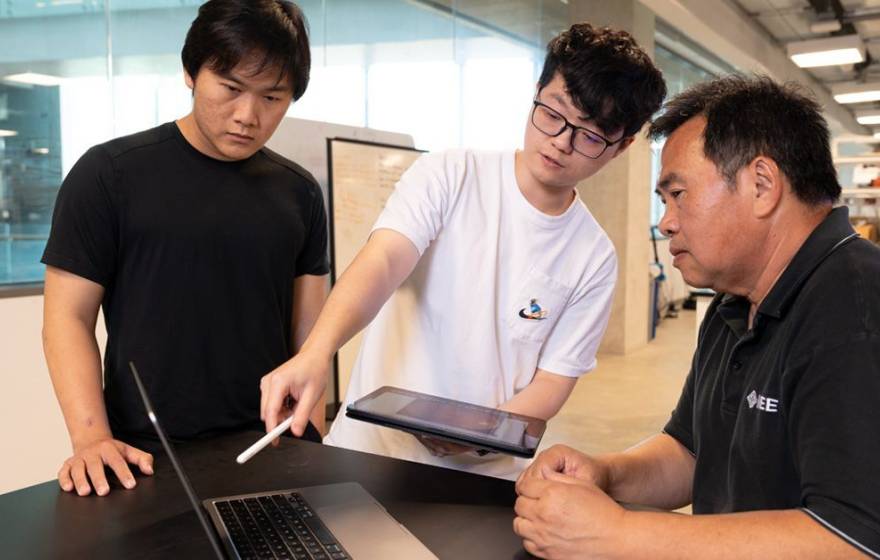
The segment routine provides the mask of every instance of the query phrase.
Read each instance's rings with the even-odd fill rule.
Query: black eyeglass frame
[[[530,119],[533,126],[542,133],[552,137],[556,137],[560,135],[568,128],[572,129],[572,134],[570,138],[570,146],[572,150],[585,157],[592,159],[599,159],[609,147],[620,142],[626,138],[626,134],[617,140],[613,141],[594,131],[585,127],[578,126],[570,122],[558,111],[535,98],[533,102],[532,114]],[[574,138],[577,131],[584,131],[601,139],[605,144],[601,151],[596,156],[591,156],[580,151],[574,147]],[[541,129],[535,122],[535,111],[539,106],[558,116],[562,120],[564,124],[559,131],[554,134],[549,133]]]

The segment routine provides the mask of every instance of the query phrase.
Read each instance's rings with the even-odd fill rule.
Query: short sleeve
[[[617,275],[617,260],[613,249],[609,248],[605,260],[590,279],[589,284],[580,293],[576,292],[563,310],[548,337],[539,357],[537,367],[547,372],[570,377],[577,377],[594,369],[596,365],[596,353],[608,325]]]
[[[790,398],[788,424],[795,464],[801,476],[801,496],[803,509],[820,523],[864,552],[880,557],[880,486],[876,479],[880,466],[880,417],[876,411],[880,402],[880,333],[862,332],[843,344],[817,349],[806,359],[785,374],[798,378]]]
[[[307,275],[321,276],[329,273],[328,240],[328,234],[327,215],[325,209],[323,197],[319,187],[313,183],[308,183],[312,188],[312,202],[308,216],[304,217],[306,221],[307,238],[302,250],[296,259],[296,276]]]
[[[106,288],[112,284],[117,264],[119,227],[114,186],[114,173],[111,158],[101,146],[96,146],[87,151],[73,167],[63,182],[56,200],[49,238],[41,260],[44,264],[62,269],[100,284]]]
[[[695,455],[695,449],[693,429],[694,404],[695,386],[695,368],[692,366],[688,375],[676,406],[671,415],[669,420],[662,431],[676,440],[693,454]]]
[[[401,177],[372,230],[391,229],[407,237],[413,244],[421,256],[442,229],[453,186],[460,182],[455,179],[454,165],[447,162],[448,154],[425,154],[415,161]]]

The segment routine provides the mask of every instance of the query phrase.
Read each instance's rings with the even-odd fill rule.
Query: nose
[[[258,112],[258,100],[257,96],[247,95],[241,95],[237,101],[233,115],[233,119],[235,123],[245,128],[250,128],[254,127],[259,123]]]
[[[555,148],[563,153],[570,154],[573,149],[573,137],[574,131],[567,125],[559,134],[551,139],[551,141]]]
[[[679,224],[675,215],[675,212],[671,204],[667,204],[663,215],[658,225],[659,228],[662,234],[667,237],[671,237],[679,231]]]

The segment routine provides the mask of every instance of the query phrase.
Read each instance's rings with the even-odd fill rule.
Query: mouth
[[[673,264],[674,264],[681,259],[678,257],[683,257],[687,252],[686,250],[679,248],[670,248],[670,253],[673,258]]]
[[[227,132],[227,135],[234,141],[241,143],[248,143],[254,140],[254,138],[250,136],[231,132]]]
[[[565,167],[557,160],[543,154],[540,154],[542,159],[547,165],[551,167],[561,169]]]

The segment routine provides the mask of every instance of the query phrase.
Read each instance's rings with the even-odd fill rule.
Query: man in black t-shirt
[[[58,194],[51,233],[42,261],[46,264],[44,346],[51,377],[71,438],[73,453],[57,473],[62,489],[83,495],[109,492],[106,464],[127,489],[136,485],[128,463],[152,474],[152,450],[159,448],[128,369],[128,361],[136,363],[168,434],[175,439],[192,439],[239,429],[261,429],[259,379],[297,352],[326,297],[327,251],[326,218],[321,191],[308,171],[263,147],[291,105],[307,88],[310,64],[308,37],[302,12],[285,0],[213,0],[202,5],[188,33],[182,54],[186,82],[193,92],[193,111],[180,120],[91,148],[72,168]],[[103,375],[94,330],[99,307],[103,308],[108,335]],[[323,420],[323,402],[312,410],[309,438],[319,441]]]
[[[667,136],[657,190],[667,207],[659,228],[669,237],[674,263],[690,286],[713,288],[718,294],[703,320],[691,370],[680,399],[663,432],[622,453],[589,457],[562,445],[541,454],[518,480],[515,528],[529,551],[541,557],[666,558],[821,558],[880,557],[880,425],[876,411],[880,398],[880,248],[854,234],[845,208],[831,209],[841,192],[829,148],[829,132],[818,105],[791,85],[782,86],[769,79],[731,76],[696,86],[671,100],[650,130],[653,137]],[[671,510],[692,504],[694,516],[624,510],[615,500]]]

